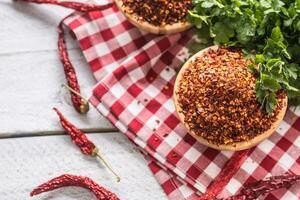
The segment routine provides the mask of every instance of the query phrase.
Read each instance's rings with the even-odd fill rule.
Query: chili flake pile
[[[125,12],[132,14],[136,14],[139,20],[148,22],[156,26],[163,26],[167,24],[172,24],[180,22],[185,22],[189,10],[193,8],[192,0],[123,0],[123,6],[125,6]]]
[[[253,61],[244,59],[240,50],[221,47],[217,51],[209,50],[203,56],[197,57],[183,73],[182,78],[179,83],[178,94],[179,98],[178,101],[184,115],[184,121],[194,133],[206,139],[210,142],[217,145],[226,144],[232,144],[238,142],[247,141],[269,129],[274,121],[276,121],[279,111],[283,105],[283,100],[285,97],[285,93],[281,91],[277,92],[278,103],[273,113],[268,114],[260,109],[260,104],[256,101],[255,86],[256,79],[253,74],[249,71],[247,67]]]

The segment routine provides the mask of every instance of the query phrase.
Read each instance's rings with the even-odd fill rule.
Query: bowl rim
[[[123,1],[121,0],[115,0],[115,2],[120,11],[121,11],[130,22],[138,28],[145,31],[155,34],[172,34],[182,32],[192,27],[192,26],[193,25],[188,22],[180,22],[169,25],[169,24],[162,26],[156,26],[148,22],[144,21],[138,20],[138,16],[135,14],[130,14],[126,13],[123,5]]]
[[[278,127],[283,119],[287,109],[287,101],[288,101],[287,97],[285,97],[282,108],[279,112],[277,116],[277,119],[271,126],[268,130],[258,135],[252,139],[248,141],[238,142],[232,144],[224,145],[226,144],[218,145],[214,144],[209,142],[209,141],[204,138],[200,136],[195,134],[184,121],[184,114],[180,111],[182,111],[181,107],[179,106],[177,89],[179,86],[180,81],[182,77],[183,72],[189,67],[190,62],[194,61],[197,57],[202,56],[206,51],[211,50],[217,51],[220,47],[219,45],[215,45],[206,48],[200,51],[187,60],[182,67],[179,72],[176,78],[174,86],[173,95],[174,102],[177,115],[180,121],[184,126],[187,130],[189,134],[193,136],[196,140],[205,145],[212,148],[219,150],[236,151],[248,149],[254,146],[255,146],[264,140],[271,136]]]

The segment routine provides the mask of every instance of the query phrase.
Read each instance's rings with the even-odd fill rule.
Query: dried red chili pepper
[[[58,44],[59,56],[64,68],[65,75],[68,83],[69,88],[71,92],[71,98],[74,108],[80,113],[84,113],[88,112],[89,108],[88,100],[87,102],[80,94],[80,89],[77,78],[76,74],[75,69],[70,61],[68,53],[66,49],[67,49],[64,37],[64,31],[63,24],[64,18],[59,24],[57,29],[58,31]]]
[[[300,175],[289,174],[285,174],[283,175],[270,177],[264,180],[257,181],[244,186],[240,192],[236,195],[225,199],[223,200],[254,200],[258,198],[259,196],[264,195],[278,189],[283,188],[288,188],[294,184],[298,182],[300,182]]]
[[[67,120],[57,108],[53,108],[54,110],[57,114],[59,116],[62,127],[65,129],[70,136],[72,140],[80,149],[83,154],[95,157],[98,157],[103,163],[116,177],[118,183],[120,180],[120,178],[115,172],[110,165],[106,160],[101,154],[99,150],[95,145],[94,143],[90,141],[84,133]]]
[[[240,151],[235,153],[231,158],[225,165],[219,174],[212,183],[208,186],[207,191],[198,199],[201,200],[211,200],[215,198],[225,187],[236,172],[241,166],[246,158],[250,150],[246,150]]]
[[[73,9],[77,11],[84,12],[100,10],[106,9],[112,6],[113,4],[114,3],[110,3],[103,5],[99,5],[87,3],[74,2],[70,1],[66,1],[50,0],[21,0],[23,1],[32,3],[43,4],[51,4],[61,6],[68,8]]]
[[[89,108],[88,101],[83,98],[80,94],[80,86],[79,86],[75,70],[69,58],[64,37],[63,22],[68,16],[59,23],[58,28],[58,47],[60,59],[64,67],[65,74],[71,94],[71,98],[74,108],[80,113],[84,113],[88,112]],[[91,4],[76,2],[66,2],[55,0],[24,0],[22,1],[41,4],[45,3],[46,4],[52,4],[61,6],[73,9],[77,11],[85,12],[92,11],[98,11],[106,9],[112,6],[114,3],[110,3],[103,5],[99,5]]]
[[[62,187],[73,186],[75,186],[85,188],[91,190],[98,200],[119,200],[119,198],[113,193],[102,187],[95,182],[91,179],[87,177],[73,175],[67,174],[65,174],[50,180],[46,183],[42,184],[31,191],[30,196],[34,196],[39,194],[45,192],[51,191]]]

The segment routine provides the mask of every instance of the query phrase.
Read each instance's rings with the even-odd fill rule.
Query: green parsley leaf
[[[226,43],[228,42],[230,38],[234,36],[234,32],[229,26],[222,22],[217,22],[212,28],[212,32],[213,32],[215,36],[214,38],[217,43]]]
[[[271,92],[273,93],[269,93],[266,97],[266,104],[265,106],[267,113],[272,113],[275,108],[277,104],[277,101],[275,93]]]
[[[281,85],[273,78],[270,76],[266,74],[261,74],[261,81],[263,89],[268,90],[272,92],[277,92],[280,88],[281,90]]]
[[[251,1],[237,0],[230,1],[218,0],[193,0],[194,8],[189,15],[189,21],[196,26],[198,37],[209,41],[208,36],[217,44],[224,44],[230,46],[241,47],[245,58],[249,58],[255,60],[255,65],[249,65],[248,69],[257,76],[257,80],[255,88],[257,99],[263,109],[269,113],[275,109],[277,103],[276,96],[276,92],[282,89],[286,91],[288,95],[290,104],[295,105],[300,105],[300,58],[299,54],[300,50],[300,0],[289,1],[285,0],[255,0]],[[254,52],[257,54],[253,57]]]

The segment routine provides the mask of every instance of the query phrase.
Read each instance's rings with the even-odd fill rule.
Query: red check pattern
[[[226,163],[233,155],[233,153],[213,150],[196,142],[186,131],[177,118],[172,98],[173,87],[176,76],[176,70],[184,61],[187,57],[187,51],[185,47],[193,38],[193,30],[168,36],[157,36],[140,31],[127,21],[115,6],[103,11],[95,11],[87,13],[75,13],[65,20],[65,24],[73,31],[79,43],[85,57],[98,83],[93,90],[93,95],[90,100],[94,106],[134,143],[141,148],[146,158],[149,162],[149,166],[154,175],[168,196],[172,200],[195,200],[203,193],[218,174]],[[285,118],[276,132],[270,138],[251,150],[245,161],[218,197],[222,198],[235,194],[243,184],[251,181],[258,180],[271,175],[278,175],[287,172],[300,174],[300,109],[291,108],[287,113]],[[300,184],[293,186],[287,190],[279,190],[268,195],[263,199],[272,200],[282,199],[289,200],[298,200],[300,196]]]

